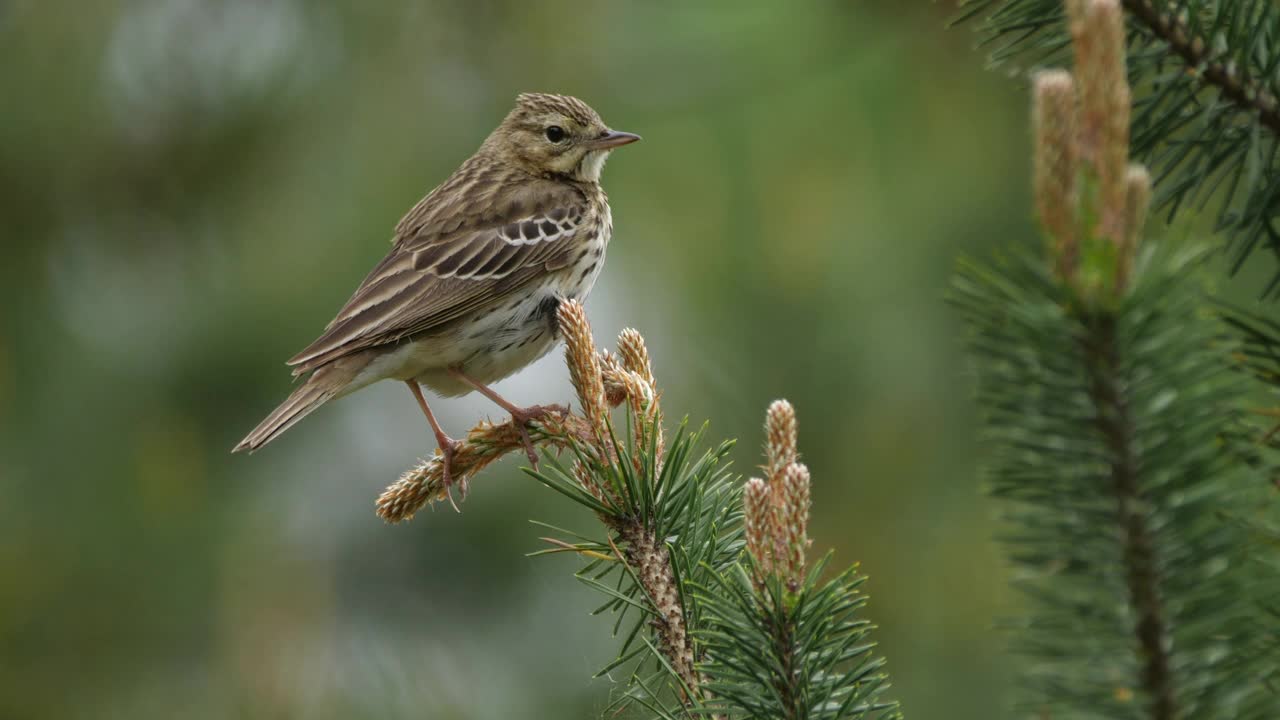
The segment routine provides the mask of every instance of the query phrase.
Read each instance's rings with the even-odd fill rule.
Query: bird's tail
[[[303,418],[329,400],[348,393],[355,388],[350,387],[357,374],[367,365],[371,358],[367,356],[355,355],[340,358],[318,369],[290,394],[288,398],[282,403],[239,443],[233,448],[232,452],[255,451],[273,440]]]

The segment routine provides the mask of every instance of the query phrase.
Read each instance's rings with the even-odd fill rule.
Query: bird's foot
[[[454,498],[452,490],[455,483],[453,472],[453,464],[456,450],[461,446],[461,442],[442,434],[437,436],[437,441],[439,445],[440,459],[444,489],[451,505],[456,512],[460,512],[460,508]],[[468,480],[464,477],[456,482],[462,499],[466,499],[469,489]]]
[[[528,423],[545,417],[551,414],[567,415],[569,411],[565,406],[558,404],[537,405],[524,408],[516,407],[512,409],[511,414],[513,424],[519,433],[527,455],[534,470],[538,469],[538,457],[527,427]]]

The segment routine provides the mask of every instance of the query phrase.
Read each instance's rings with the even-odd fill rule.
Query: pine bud
[[[607,350],[600,350],[598,363],[601,370],[606,397],[606,402],[609,407],[616,407],[626,400],[626,387],[622,379],[626,371],[621,362],[617,357]]]
[[[560,304],[557,312],[559,327],[566,344],[566,361],[569,367],[571,381],[577,392],[583,407],[583,413],[599,437],[607,434],[605,421],[607,410],[604,384],[590,326],[583,306],[575,300],[564,300]]]
[[[625,328],[620,334],[618,340],[618,353],[624,366],[630,371],[638,374],[651,385],[656,385],[646,344],[641,334],[633,328]]]
[[[746,483],[744,493],[744,530],[747,549],[763,576],[772,573],[773,569],[771,548],[772,544],[771,534],[773,506],[770,496],[770,487],[761,478],[751,478]]]
[[[1040,72],[1034,79],[1033,112],[1034,155],[1033,162],[1033,195],[1039,219],[1051,238],[1057,269],[1061,277],[1068,277],[1073,270],[1077,253],[1076,224],[1075,218],[1077,199],[1076,97],[1072,76],[1064,70]]]
[[[781,399],[773,402],[767,410],[765,429],[766,433],[766,470],[770,484],[777,486],[781,481],[786,467],[797,460],[797,426],[794,408],[788,401]]]
[[[808,544],[807,530],[811,504],[810,493],[811,477],[806,465],[795,463],[786,468],[782,490],[784,497],[781,516],[784,533],[783,541],[786,548],[786,574],[790,588],[794,591],[800,586],[803,580]]]
[[[1145,167],[1139,164],[1130,164],[1127,170],[1125,178],[1126,197],[1124,219],[1124,238],[1119,257],[1119,264],[1117,270],[1117,288],[1122,290],[1127,286],[1145,222],[1150,202],[1152,187],[1151,176]]]
[[[618,354],[621,362],[628,372],[649,388],[649,392],[642,403],[637,402],[637,396],[633,395],[632,407],[638,415],[643,411],[647,418],[647,427],[639,423],[634,426],[637,448],[647,446],[648,432],[655,432],[654,443],[657,463],[660,465],[665,453],[665,438],[661,427],[662,415],[650,358],[644,339],[636,329],[626,328],[620,334],[618,340]]]
[[[1117,0],[1089,0],[1085,9],[1083,35],[1087,43],[1077,48],[1077,55],[1084,122],[1084,139],[1093,146],[1089,154],[1094,164],[1099,183],[1099,203],[1101,215],[1099,235],[1109,238],[1118,244],[1123,242],[1125,230],[1126,183],[1125,178],[1128,155],[1131,96],[1126,77],[1124,16]]]

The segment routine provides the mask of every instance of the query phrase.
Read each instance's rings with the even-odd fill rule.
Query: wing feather
[[[575,247],[574,236],[582,230],[588,207],[586,197],[576,187],[551,181],[521,182],[504,191],[502,184],[474,187],[456,181],[468,171],[465,164],[456,176],[428,196],[400,223],[394,249],[375,267],[318,339],[288,361],[296,374],[310,371],[340,356],[436,329],[489,303],[498,302],[552,268],[563,266]],[[492,176],[481,174],[474,176],[492,183]],[[452,187],[452,192],[442,195],[442,190]]]

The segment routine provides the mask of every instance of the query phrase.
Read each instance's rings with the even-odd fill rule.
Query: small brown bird
[[[443,396],[460,396],[477,389],[509,412],[524,434],[531,461],[537,461],[524,424],[548,412],[552,406],[518,407],[486,386],[513,373],[546,354],[557,341],[556,310],[562,298],[584,299],[598,277],[613,229],[608,199],[598,180],[610,151],[641,139],[635,134],[610,130],[595,111],[577,98],[548,94],[520,94],[514,108],[471,158],[409,211],[396,227],[393,248],[367,277],[318,339],[288,361],[295,376],[310,373],[304,382],[232,451],[253,451],[265,445],[322,404],[389,377],[407,383],[434,432],[443,455],[446,484],[451,482],[450,465],[455,443],[439,425],[421,391],[422,384]]]

